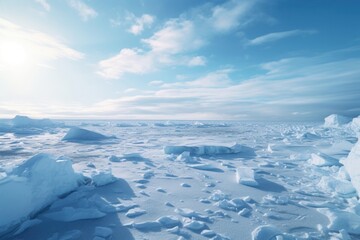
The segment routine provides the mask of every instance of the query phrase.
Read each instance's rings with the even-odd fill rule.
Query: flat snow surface
[[[99,239],[127,240],[132,239],[226,239],[242,240],[255,239],[260,240],[283,239],[360,239],[360,206],[358,200],[359,183],[353,184],[351,177],[358,181],[360,174],[359,144],[355,146],[357,136],[350,124],[334,128],[325,126],[321,123],[278,123],[274,124],[231,122],[214,122],[116,121],[112,122],[90,121],[65,121],[62,125],[38,124],[14,124],[5,120],[0,123],[0,201],[5,209],[7,205],[19,206],[21,218],[9,219],[0,212],[0,218],[7,224],[11,222],[12,226],[0,226],[0,239],[39,240],[82,239],[86,240]],[[51,159],[71,159],[73,169],[83,179],[79,186],[70,188],[60,195],[52,191],[52,186],[34,188],[41,192],[40,205],[34,205],[35,197],[28,203],[23,198],[31,195],[32,179],[22,167],[23,161],[43,152]],[[42,181],[47,182],[52,178],[46,169],[39,169],[32,174],[44,175]],[[5,183],[16,178],[20,186],[7,189]],[[1,200],[11,191],[11,203]],[[61,140],[66,136],[72,136],[72,141]],[[67,173],[72,171],[67,164]],[[54,189],[58,183],[53,180]],[[353,153],[347,158],[351,148]],[[92,137],[87,142],[86,136]],[[109,138],[100,136],[114,136]]]

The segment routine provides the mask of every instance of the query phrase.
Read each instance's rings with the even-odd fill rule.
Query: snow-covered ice
[[[247,240],[302,239],[360,239],[360,206],[359,201],[360,183],[360,144],[358,140],[359,118],[347,119],[333,114],[323,122],[313,123],[257,123],[204,121],[200,122],[190,121],[65,121],[61,123],[51,120],[33,119],[22,116],[0,121],[0,239],[85,239],[126,239],[242,239]]]

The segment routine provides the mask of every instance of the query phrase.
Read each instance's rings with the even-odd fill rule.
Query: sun
[[[28,55],[26,49],[22,44],[15,42],[2,42],[0,46],[0,64],[6,67],[19,67],[23,66],[27,63],[28,59]]]

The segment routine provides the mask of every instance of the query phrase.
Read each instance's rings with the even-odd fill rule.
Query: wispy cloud
[[[49,3],[48,4],[47,0],[35,0],[35,2],[39,3],[46,11],[50,11],[51,7]]]
[[[80,0],[68,0],[69,6],[77,11],[83,21],[87,21],[92,18],[95,18],[98,14],[95,10]]]
[[[27,28],[20,26],[9,21],[4,19],[0,18],[0,43],[4,44],[8,42],[12,43],[15,42],[22,46],[31,56],[33,61],[39,61],[38,64],[44,64],[44,61],[55,60],[61,58],[66,58],[76,60],[83,58],[84,54],[78,51],[71,48],[59,40],[45,33]]]
[[[155,19],[155,17],[151,15],[147,14],[143,14],[142,16],[138,17],[137,17],[132,13],[128,13],[126,19],[127,21],[131,23],[131,25],[129,29],[127,30],[131,33],[135,35],[138,35],[142,33],[145,28],[149,28],[154,23]]]
[[[231,76],[235,73],[233,69],[224,69],[212,72],[202,77],[188,81],[181,81],[173,83],[166,83],[156,82],[153,86],[159,86],[158,90],[145,92],[131,96],[107,100],[97,104],[94,108],[105,109],[115,116],[125,110],[127,115],[136,118],[154,119],[158,118],[171,119],[192,119],[201,117],[207,119],[243,119],[252,120],[256,119],[273,120],[279,119],[286,120],[316,120],[313,116],[323,117],[331,113],[352,114],[351,109],[358,108],[357,104],[360,98],[360,86],[358,82],[360,71],[357,67],[360,63],[360,58],[340,59],[325,55],[282,59],[258,65],[266,73],[247,79],[238,79]]]
[[[307,35],[316,33],[316,31],[310,30],[290,30],[292,31],[287,31],[270,33],[265,35],[260,36],[248,41],[248,45],[259,45],[280,40],[286,38],[301,35]]]

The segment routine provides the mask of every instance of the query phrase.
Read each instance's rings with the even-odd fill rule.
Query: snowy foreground
[[[360,239],[360,207],[358,195],[360,191],[360,145],[357,141],[357,135],[360,131],[360,118],[350,119],[335,115],[325,118],[325,123],[276,123],[272,124],[232,122],[184,122],[116,121],[112,122],[90,121],[66,121],[61,123],[49,120],[36,120],[20,116],[13,119],[0,121],[0,239],[49,240],[156,239],[233,239],[237,240],[308,239]]]

